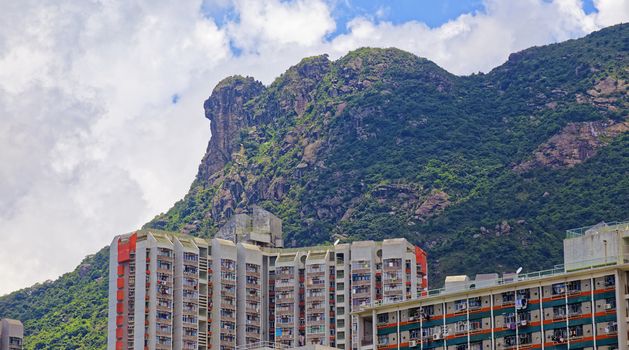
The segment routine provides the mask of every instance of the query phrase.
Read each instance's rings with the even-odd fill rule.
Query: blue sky
[[[485,10],[485,4],[483,0],[394,0],[390,1],[382,0],[327,0],[332,10],[332,14],[337,26],[336,31],[330,34],[329,39],[339,34],[347,33],[347,23],[358,16],[365,17],[373,21],[386,21],[395,24],[400,24],[410,21],[416,21],[424,23],[433,29],[463,14],[471,14]],[[212,18],[220,25],[228,21],[237,19],[238,15],[233,7],[228,3],[210,1],[203,2],[201,10],[205,15]],[[583,8],[587,15],[597,11],[592,0],[582,0]]]

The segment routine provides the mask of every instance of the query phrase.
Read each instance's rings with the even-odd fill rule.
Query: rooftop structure
[[[18,320],[8,319],[0,319],[0,350],[21,350],[23,347],[23,327],[22,323]]]

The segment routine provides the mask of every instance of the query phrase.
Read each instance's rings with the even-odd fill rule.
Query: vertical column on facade
[[[174,241],[175,251],[174,310],[174,349],[194,350],[198,349],[199,295],[199,248],[191,238],[175,237]]]
[[[174,263],[175,255],[173,242],[165,235],[161,234],[150,233],[147,237],[146,276],[146,288],[145,300],[148,301],[148,309],[145,309],[145,339],[147,338],[148,348],[160,350],[172,349],[173,345],[174,278]],[[136,346],[139,350],[138,340],[136,336]]]
[[[326,271],[327,275],[326,282],[326,300],[327,304],[326,313],[328,316],[328,321],[326,324],[328,331],[326,334],[328,341],[329,347],[337,347],[336,337],[337,339],[336,326],[336,282],[335,284],[336,276],[335,255],[334,250],[330,250],[326,259]]]
[[[377,314],[375,308],[372,313],[372,329],[371,334],[372,344],[372,348],[375,350],[378,348],[377,339]]]
[[[404,300],[408,297],[406,291],[407,285],[406,263],[407,253],[407,244],[406,240],[398,239],[385,239],[382,244],[382,297],[384,303],[390,303]]]
[[[211,243],[212,247],[212,275],[214,288],[212,299],[213,299],[212,322],[216,322],[212,336],[212,347],[216,349],[229,350],[235,349],[236,343],[236,317],[237,305],[236,301],[237,295],[237,276],[236,272],[237,252],[236,245],[231,241],[217,238],[213,238]]]
[[[336,333],[336,339],[337,347],[342,348],[346,350],[350,350],[352,345],[351,320],[349,317],[351,308],[350,279],[351,276],[349,267],[350,265],[350,244],[337,244],[335,247],[335,268],[336,274],[335,281]]]
[[[616,270],[614,274],[615,282],[616,314],[616,318],[618,343],[620,349],[629,347],[627,315],[628,306],[629,288],[627,274],[627,272],[620,270]],[[623,309],[623,312],[618,311]],[[618,258],[622,259],[624,256]]]
[[[566,329],[566,334],[568,350],[570,347],[570,342],[571,338],[569,328],[569,311],[568,300],[567,285],[567,281],[564,281],[564,295],[565,309]]]
[[[597,349],[597,332],[596,315],[595,317],[596,311],[596,306],[595,302],[594,297],[595,284],[594,277],[590,277],[590,287],[591,285],[590,291],[591,313],[592,330],[593,334],[593,344],[595,349]]]
[[[519,335],[520,321],[518,317],[519,316],[518,312],[517,303],[516,301],[518,296],[518,292],[517,288],[513,290],[514,302],[514,313],[515,331],[516,349],[519,349],[520,341]]]
[[[360,242],[355,242],[351,244],[351,259],[350,263],[351,275],[351,312],[358,311],[362,306],[369,305],[374,301],[377,295],[376,275],[378,271],[376,268],[376,244],[372,241],[362,241]],[[357,345],[360,341],[354,331],[357,329],[357,316],[351,316],[352,324],[352,343]],[[374,319],[374,328],[376,323]]]
[[[330,272],[327,266],[328,254],[328,250],[323,251],[310,251],[307,256],[305,266],[305,291],[306,323],[306,344],[314,344],[329,345],[328,313],[329,307],[328,299],[329,294],[325,286],[329,284],[329,279],[325,276]]]
[[[446,320],[447,310],[446,301],[442,302],[442,315],[443,313],[442,321],[443,319],[442,326],[442,339],[443,337],[444,350],[447,350],[447,325]]]
[[[299,288],[299,279],[297,261],[297,254],[293,253],[287,254],[280,254],[276,260],[275,265],[275,331],[275,341],[283,346],[290,347],[294,347],[297,342],[299,314],[299,296],[298,292]]]
[[[420,346],[420,350],[423,350],[424,346],[424,342],[425,337],[423,335],[423,326],[424,314],[419,310],[423,310],[423,305],[420,304],[418,311],[419,313],[419,326],[420,324],[419,332]]]
[[[490,317],[491,337],[491,349],[494,350],[495,348],[495,331],[494,306],[494,296],[496,296],[492,293],[490,293]]]
[[[197,336],[198,348],[200,350],[207,350],[208,342],[208,329],[212,329],[208,327],[208,291],[209,287],[208,282],[208,246],[207,241],[201,239],[195,238],[194,241],[199,250],[198,262],[199,278],[198,301],[199,299],[198,308],[198,332]]]
[[[135,294],[135,254],[137,234],[122,236],[117,236],[113,241],[110,248],[109,277],[109,307],[108,330],[108,349],[128,349],[133,347],[133,333],[134,321],[133,317]]]
[[[398,307],[396,311],[396,337],[397,349],[399,350],[400,348],[401,339],[400,328],[400,321],[401,313],[399,307]]]
[[[470,346],[470,331],[471,327],[470,320],[470,301],[468,296],[466,303],[467,304],[466,311],[466,322],[467,342],[467,347],[469,350]],[[481,321],[482,323],[482,318]]]
[[[265,306],[261,297],[262,281],[262,277],[261,273],[263,256],[260,248],[254,245],[246,243],[237,243],[237,273],[239,277],[237,281],[237,345],[249,345],[261,342],[261,311]]]
[[[545,349],[545,345],[546,339],[544,323],[545,323],[545,317],[543,301],[543,290],[541,284],[538,288],[539,303],[540,317],[540,325],[542,349],[543,350]]]

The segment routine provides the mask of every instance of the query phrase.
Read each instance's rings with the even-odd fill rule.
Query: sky
[[[581,37],[591,32],[629,19],[629,0],[399,0],[395,1],[373,0],[184,0],[172,1],[150,0],[0,0],[0,295],[50,279],[74,269],[84,257],[109,244],[114,235],[133,231],[184,196],[191,183],[210,137],[209,122],[204,118],[203,103],[216,83],[226,76],[237,74],[252,76],[266,84],[304,57],[326,53],[334,60],[358,47],[397,47],[430,59],[451,72],[461,75],[488,71],[507,60],[509,53],[530,47]]]

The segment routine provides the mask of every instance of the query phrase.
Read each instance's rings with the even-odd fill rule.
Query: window
[[[426,316],[433,316],[435,313],[434,309],[434,305],[427,305],[429,306],[425,306],[421,308],[420,307],[420,312],[424,314]]]
[[[344,307],[338,307],[337,310],[337,315],[343,315],[345,314],[344,310],[345,311]]]
[[[568,304],[568,308],[569,316],[574,316],[581,315],[582,313],[582,303],[576,303],[572,304]]]
[[[504,337],[504,342],[505,346],[516,346],[517,344],[517,340],[515,335],[512,335]]]
[[[530,289],[524,289],[522,290],[518,290],[517,293],[517,298],[520,299],[530,299]]]
[[[571,326],[569,329],[569,333],[571,338],[583,337],[583,325],[578,325],[576,326]]]
[[[468,327],[467,326],[467,322],[465,321],[460,321],[455,324],[455,332],[466,332]]]
[[[506,304],[513,303],[515,300],[515,293],[513,292],[505,292],[503,293],[502,294],[502,300],[504,304]]]
[[[566,314],[566,312],[565,307],[561,306],[557,306],[553,307],[553,315],[554,319],[563,318],[565,318]]]
[[[504,322],[507,327],[514,330],[516,327],[516,317],[515,313],[508,313],[503,316],[504,318]]]
[[[553,331],[553,335],[551,336],[551,340],[557,343],[562,343],[567,341],[567,332],[565,328],[560,328],[562,329],[556,329]]]
[[[378,323],[383,324],[385,324],[389,322],[389,314],[387,313],[383,314],[379,314],[378,317]]]
[[[469,305],[470,309],[476,309],[481,307],[482,306],[481,299],[480,297],[476,297],[474,298],[470,298],[469,301]]]
[[[615,276],[613,275],[609,275],[604,277],[604,283],[605,287],[610,287],[615,285]]]
[[[568,291],[569,293],[573,293],[580,292],[581,290],[581,281],[577,280],[578,281],[570,281],[568,284]]]
[[[560,295],[565,293],[565,287],[564,283],[558,283],[552,285],[552,294],[555,295]]]
[[[467,308],[467,300],[458,300],[454,302],[454,305],[455,311],[465,311]]]
[[[519,334],[519,343],[520,345],[524,345],[531,344],[533,340],[532,337],[532,333],[527,333],[525,334]]]

